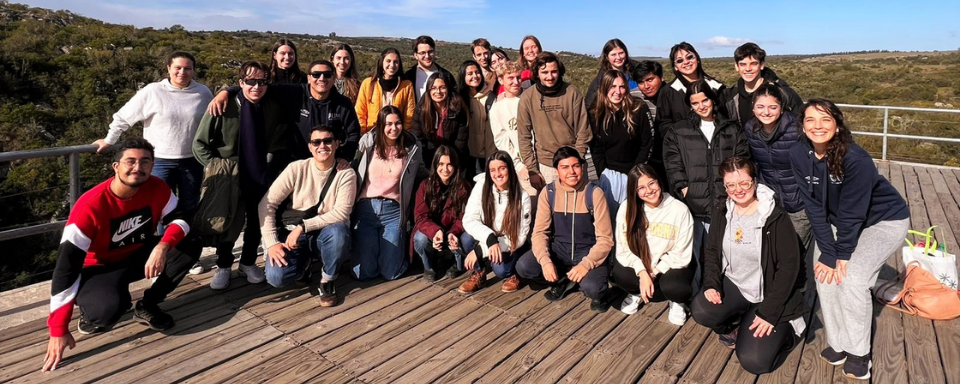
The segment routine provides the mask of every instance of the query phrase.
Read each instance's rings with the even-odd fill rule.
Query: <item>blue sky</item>
[[[523,35],[537,35],[546,50],[563,50],[597,55],[607,39],[617,37],[625,42],[632,56],[667,56],[670,45],[687,40],[705,57],[731,56],[735,47],[746,41],[758,42],[769,54],[797,54],[878,49],[911,51],[952,50],[960,49],[960,0],[899,1],[823,0],[778,2],[716,1],[689,0],[674,2],[621,1],[619,5],[591,0],[526,1],[504,0],[445,1],[439,0],[335,0],[289,1],[252,0],[152,1],[107,0],[18,0],[32,6],[66,10],[112,23],[163,28],[179,23],[189,30],[254,30],[325,35],[332,31],[343,36],[388,36],[411,37],[427,34],[444,41],[470,42],[477,37],[487,37],[493,45],[517,48]],[[680,11],[682,6],[692,11]]]

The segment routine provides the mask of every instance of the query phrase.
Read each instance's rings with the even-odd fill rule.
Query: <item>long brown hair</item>
[[[520,183],[511,157],[506,151],[498,150],[489,156],[486,162],[485,181],[482,191],[481,202],[483,217],[483,224],[494,231],[497,235],[506,235],[511,244],[511,252],[516,251],[520,241],[519,236],[523,213],[521,197],[522,196]],[[504,162],[508,170],[507,188],[508,192],[508,202],[504,215],[501,228],[494,228],[495,217],[496,213],[494,192],[495,186],[489,168],[491,163],[497,160]]]
[[[352,102],[356,103],[359,91],[360,81],[355,55],[350,45],[345,43],[341,43],[335,46],[330,55],[330,61],[332,62],[337,52],[342,50],[347,52],[350,60],[350,68],[346,71],[345,76],[342,80],[344,84],[344,95],[348,97]]]
[[[646,271],[651,271],[651,258],[649,245],[646,234],[649,223],[645,214],[644,203],[636,193],[641,176],[646,176],[654,180],[659,180],[659,177],[654,168],[647,164],[637,164],[628,172],[627,187],[626,211],[627,241],[631,253],[639,256]],[[663,193],[661,188],[661,201],[663,198]]]
[[[844,176],[843,167],[843,161],[850,144],[855,143],[851,132],[846,126],[844,122],[843,114],[837,105],[832,101],[825,99],[810,99],[803,107],[803,111],[799,117],[802,125],[808,109],[812,108],[831,115],[835,122],[837,127],[837,132],[827,144],[826,157],[827,166],[831,175],[841,178]],[[812,144],[807,136],[803,134],[802,138],[806,143],[812,146]]]
[[[299,67],[299,61],[300,56],[295,44],[290,40],[283,38],[277,41],[273,46],[271,52],[271,62],[270,69],[268,73],[268,79],[273,83],[293,83],[297,84],[306,82],[306,74]],[[295,57],[291,67],[286,70],[286,78],[279,78],[280,74],[278,73],[280,69],[277,61],[275,55],[278,49],[283,46],[288,46],[294,51]]]
[[[625,88],[629,88],[629,83],[624,73],[617,70],[611,69],[604,72],[594,105],[590,106],[593,117],[592,122],[596,133],[602,129],[604,133],[609,134],[608,127],[613,124],[618,117],[616,113],[618,109],[616,105],[611,102],[608,97],[608,92],[614,81],[618,78],[622,80]],[[632,136],[634,134],[637,123],[636,119],[643,104],[636,101],[629,93],[627,89],[619,106],[619,110],[623,112],[622,121],[626,123],[628,133]]]
[[[428,178],[428,187],[425,191],[424,197],[428,208],[431,214],[436,215],[441,214],[448,201],[454,217],[461,217],[465,209],[467,194],[461,194],[461,191],[467,188],[467,184],[460,170],[460,162],[457,153],[452,147],[445,145],[440,145],[436,150],[431,163],[431,172]],[[440,161],[443,156],[449,156],[450,163],[454,170],[448,184],[448,194],[445,199],[439,195],[439,191],[442,181],[437,173],[437,169]]]
[[[436,120],[440,118],[440,109],[436,107],[434,102],[429,94],[436,80],[443,80],[446,87],[447,87],[446,98],[443,102],[448,117],[457,115],[463,106],[463,102],[456,90],[456,84],[453,77],[439,71],[430,75],[426,81],[426,93],[420,107],[419,118],[423,131],[424,135],[427,139],[431,139],[436,131],[436,125],[444,123]]]
[[[613,38],[615,39],[608,40],[603,47],[600,57],[600,66],[601,70],[605,70],[614,69],[609,61],[608,55],[613,49],[618,48],[623,49],[625,56],[625,60],[623,66],[624,73],[631,74],[631,77],[634,70],[633,63],[626,46],[619,38]]]
[[[373,149],[379,158],[384,159],[388,159],[387,150],[388,145],[385,131],[386,117],[390,115],[397,115],[402,126],[403,115],[398,107],[392,105],[388,105],[383,107],[380,111],[374,129],[374,145]],[[401,133],[394,145],[397,151],[396,158],[403,158],[407,156],[406,143],[406,137],[402,128]]]
[[[528,63],[525,58],[523,52],[523,44],[528,40],[532,40],[538,48],[538,54],[543,52],[543,49],[541,43],[538,38],[532,35],[526,35],[522,40],[519,49],[519,56],[516,63],[520,66],[521,70],[530,70],[535,72],[535,68],[532,62]]]

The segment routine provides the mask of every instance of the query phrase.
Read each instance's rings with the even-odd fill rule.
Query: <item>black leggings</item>
[[[116,323],[131,306],[131,297],[128,285],[144,278],[144,266],[157,242],[153,240],[132,253],[128,259],[114,265],[86,267],[81,270],[80,286],[76,298],[76,302],[86,320],[98,326],[109,326]],[[155,282],[144,292],[142,302],[153,306],[163,302],[167,295],[177,287],[200,256],[201,248],[199,241],[195,238],[189,236],[167,252],[165,266]]]
[[[685,268],[681,269],[671,269],[667,272],[656,276],[653,281],[654,287],[654,293],[651,302],[661,302],[667,300],[676,303],[688,303],[693,293],[694,264],[692,263]],[[629,294],[636,295],[640,294],[639,278],[634,269],[621,265],[619,261],[614,258],[612,270],[612,278],[613,282]]]
[[[719,334],[726,334],[739,326],[739,331],[736,342],[736,353],[742,368],[754,374],[761,374],[771,372],[782,363],[799,340],[795,334],[794,329],[787,320],[775,325],[773,333],[768,336],[757,338],[753,336],[753,331],[749,329],[755,318],[758,305],[747,301],[740,292],[738,287],[724,276],[723,281],[722,304],[714,304],[708,301],[702,292],[697,294],[693,299],[691,305],[692,316],[697,323],[712,329]]]

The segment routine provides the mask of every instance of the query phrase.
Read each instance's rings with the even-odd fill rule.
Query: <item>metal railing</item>
[[[882,132],[852,131],[853,134],[869,136],[877,136],[882,137],[882,160],[887,160],[888,146],[888,138],[912,139],[953,143],[960,143],[960,138],[951,138],[928,136],[893,134],[889,133],[890,110],[902,111],[949,113],[960,114],[960,110],[956,109],[943,109],[927,108],[905,107],[879,106],[866,105],[844,104],[836,104],[842,108],[884,110]]]
[[[71,207],[81,194],[80,169],[80,153],[94,153],[97,147],[93,145],[80,145],[74,146],[22,151],[6,152],[0,153],[0,163],[27,159],[58,156],[67,156],[69,160],[70,180],[69,194]],[[906,111],[960,114],[960,110],[954,109],[942,109],[884,106],[844,104],[837,104],[842,108],[884,110],[882,132],[853,131],[853,134],[882,137],[882,160],[887,160],[888,146],[888,138],[910,139],[954,143],[960,143],[960,138],[953,138],[899,134],[889,133],[890,110]],[[62,230],[65,221],[54,222],[12,229],[0,232],[0,241],[9,240],[27,236]]]
[[[48,148],[33,150],[6,152],[0,152],[0,163],[37,158],[60,156],[67,156],[69,163],[69,195],[71,208],[81,195],[80,166],[80,153],[95,153],[98,147],[94,145],[80,145],[66,147]],[[64,220],[12,229],[0,232],[0,241],[9,240],[39,234],[61,230],[65,224]]]

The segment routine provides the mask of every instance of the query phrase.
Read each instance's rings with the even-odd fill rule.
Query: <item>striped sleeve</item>
[[[174,193],[171,191],[168,199],[162,211],[160,222],[164,223],[167,227],[163,234],[161,242],[175,246],[189,233],[190,229],[189,225],[182,217],[181,211],[178,206],[178,200]]]
[[[47,323],[49,328],[51,337],[59,337],[69,332],[68,330],[69,322],[72,316],[73,307],[80,284],[80,278],[84,260],[91,243],[91,235],[83,232],[80,225],[74,222],[69,222],[64,230],[59,249],[59,253],[51,284],[51,291],[50,312]]]

